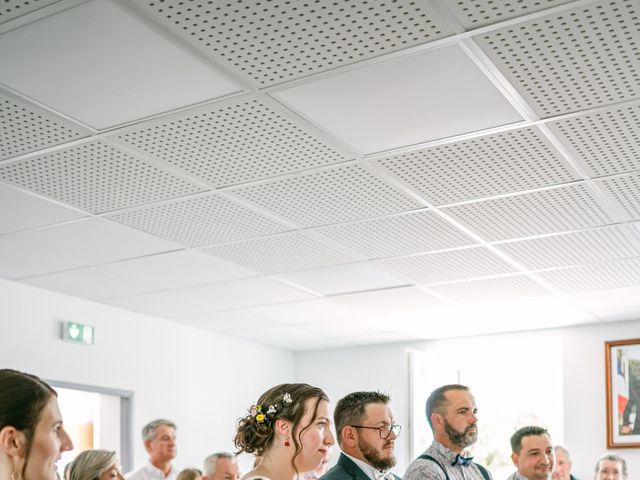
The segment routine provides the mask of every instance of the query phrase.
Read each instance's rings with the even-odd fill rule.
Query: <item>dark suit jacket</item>
[[[319,480],[370,480],[370,478],[363,472],[361,468],[357,465],[348,457],[341,453],[336,465],[332,467],[329,471],[319,478]],[[397,480],[401,480],[399,476],[394,475]]]

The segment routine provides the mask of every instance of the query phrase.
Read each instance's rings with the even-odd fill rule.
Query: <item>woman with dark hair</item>
[[[8,369],[0,369],[0,480],[56,480],[56,464],[62,452],[72,449],[74,445],[62,425],[62,420],[57,401],[57,394],[50,386],[35,376]]]
[[[107,450],[91,449],[80,453],[72,462],[69,469],[69,480],[124,480],[117,457],[116,452]]]
[[[329,399],[321,389],[305,384],[282,384],[268,390],[259,398],[258,403],[250,408],[247,415],[239,420],[234,442],[239,452],[254,453],[262,458],[256,467],[245,475],[241,480],[293,480],[299,478],[301,474],[315,469],[328,457],[330,448],[334,443],[334,437],[330,428]]]

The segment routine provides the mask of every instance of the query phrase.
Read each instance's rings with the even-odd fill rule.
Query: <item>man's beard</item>
[[[444,424],[445,430],[450,440],[453,444],[458,446],[464,449],[465,448],[475,443],[477,439],[477,424],[468,425],[464,431],[460,432],[456,430],[444,419]],[[471,427],[476,429],[474,432],[470,432]]]
[[[382,458],[376,450],[368,443],[364,439],[360,438],[358,442],[358,446],[368,464],[381,471],[385,471],[392,467],[396,464],[396,458],[392,455],[387,458]],[[389,446],[390,442],[391,441],[386,440],[383,447]]]

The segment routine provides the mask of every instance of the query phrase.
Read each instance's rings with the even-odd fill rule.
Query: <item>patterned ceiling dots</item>
[[[305,2],[281,0],[240,0],[232,2],[202,2],[195,0],[135,0],[141,7],[150,12],[167,27],[208,54],[251,78],[261,86],[267,86],[423,43],[449,35],[450,31],[433,10],[429,3],[404,0],[359,0],[332,2],[317,0]]]

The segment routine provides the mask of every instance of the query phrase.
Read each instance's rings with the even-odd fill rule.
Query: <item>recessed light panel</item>
[[[54,109],[95,128],[102,129],[238,91],[238,87],[194,54],[179,46],[135,16],[123,4],[109,0],[92,0],[4,34],[0,36],[0,56],[3,66],[0,72],[0,82]]]
[[[363,153],[371,153],[516,122],[522,119],[510,103],[458,46],[448,46],[354,70],[279,91],[273,94],[298,112]]]
[[[407,285],[408,282],[385,271],[370,263],[364,262],[330,267],[319,269],[279,275],[273,277],[294,286],[323,295],[331,295],[368,290],[381,289]]]

